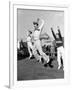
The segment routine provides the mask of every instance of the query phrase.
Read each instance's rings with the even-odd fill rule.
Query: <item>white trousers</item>
[[[28,50],[31,58],[32,54],[31,50],[33,50],[33,46],[31,42],[27,41],[29,42],[27,42]]]
[[[48,64],[49,60],[49,56],[48,56],[43,52],[40,40],[35,40],[34,42],[34,46],[39,52],[41,57],[44,58],[44,59]]]
[[[32,43],[28,41],[27,43],[28,47],[28,50],[30,55],[29,59],[33,54],[35,56],[36,60],[40,60],[41,62],[41,56],[37,54],[37,50],[33,44],[32,46]],[[31,50],[32,50],[32,51],[31,52]]]
[[[64,65],[64,50],[63,46],[60,47],[58,47],[57,50],[57,57],[58,65],[58,69],[60,69],[61,65],[61,58],[62,56],[63,64]],[[63,67],[64,67],[65,66],[63,66]]]

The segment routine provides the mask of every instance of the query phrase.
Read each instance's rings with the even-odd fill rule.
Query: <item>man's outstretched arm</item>
[[[53,36],[55,40],[57,39],[52,27],[51,28],[51,29]]]
[[[41,23],[41,25],[39,27],[40,31],[41,31],[44,25],[44,20],[42,18]]]
[[[62,36],[59,28],[58,27],[58,31],[60,39],[62,40]]]

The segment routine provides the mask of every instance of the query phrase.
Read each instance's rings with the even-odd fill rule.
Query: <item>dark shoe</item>
[[[53,65],[49,64],[49,67],[52,68],[53,68]]]
[[[42,58],[41,57],[41,62],[44,63],[44,59]]]
[[[35,58],[33,54],[29,59],[34,59]]]
[[[53,68],[52,61],[53,63],[53,61],[52,57],[48,63],[49,67],[52,68]]]
[[[45,66],[43,67],[48,67],[48,63],[47,63],[43,65]]]
[[[48,63],[44,64],[44,67],[48,67],[49,65],[50,68],[54,68],[52,67],[54,66]]]

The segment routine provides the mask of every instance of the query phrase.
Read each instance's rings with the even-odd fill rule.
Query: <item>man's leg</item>
[[[46,55],[42,50],[42,49],[41,45],[40,40],[37,40],[35,44],[36,44],[36,47],[42,57],[42,59],[43,57],[47,64],[49,61],[49,56]]]
[[[37,61],[41,61],[41,57],[42,56],[38,55],[36,46],[35,45],[34,43],[32,52]]]
[[[58,69],[60,69],[61,65],[61,55],[60,48],[61,47],[57,48],[57,57],[58,65]]]
[[[64,50],[63,45],[60,50],[61,52],[61,63],[63,70],[64,68]]]
[[[28,47],[29,55],[30,53],[29,60],[32,56],[32,54],[30,48],[31,47]]]
[[[33,48],[31,43],[29,41],[28,43],[28,47],[29,55],[30,53],[29,60],[32,56],[32,50],[31,52],[32,48]]]

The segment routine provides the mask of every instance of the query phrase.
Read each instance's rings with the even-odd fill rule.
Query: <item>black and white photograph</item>
[[[17,8],[17,81],[32,80],[36,80],[51,79],[64,79],[64,47],[64,11],[58,10],[49,10],[31,9]]]

